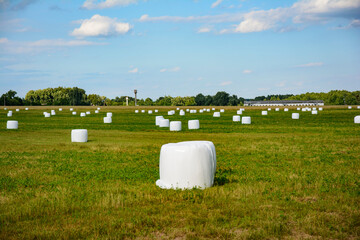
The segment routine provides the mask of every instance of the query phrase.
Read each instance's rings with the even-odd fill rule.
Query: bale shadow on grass
[[[233,175],[233,170],[229,167],[219,167],[216,172],[214,179],[214,186],[222,186],[229,183],[236,182],[236,180],[232,179],[231,178],[232,173]]]

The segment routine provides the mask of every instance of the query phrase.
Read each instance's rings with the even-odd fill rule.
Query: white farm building
[[[244,106],[324,106],[324,102],[321,100],[310,100],[306,101],[296,100],[282,100],[278,101],[246,101],[244,102]]]

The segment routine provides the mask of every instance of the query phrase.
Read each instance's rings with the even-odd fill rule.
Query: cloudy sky
[[[199,93],[212,95],[221,90],[247,98],[261,95],[326,91],[335,89],[360,90],[360,0],[177,0],[51,0],[0,0],[0,94],[12,89],[23,97],[29,90],[60,86],[69,87],[78,86],[89,92],[111,97],[133,94],[133,89],[138,89],[139,98],[150,97],[154,99],[164,95],[179,96],[190,96]]]

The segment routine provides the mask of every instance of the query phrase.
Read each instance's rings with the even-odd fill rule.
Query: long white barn
[[[324,106],[324,102],[321,100],[310,100],[306,101],[294,100],[282,100],[278,101],[246,101],[244,102],[244,106]]]

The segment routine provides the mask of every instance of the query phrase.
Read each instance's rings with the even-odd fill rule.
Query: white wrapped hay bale
[[[240,122],[241,121],[241,117],[238,115],[234,115],[233,118],[233,122]]]
[[[220,117],[220,112],[214,112],[213,115],[213,117]]]
[[[152,114],[154,112],[152,110],[148,110],[148,114]]]
[[[242,124],[251,124],[251,117],[249,116],[246,116],[242,117]]]
[[[177,111],[181,110],[179,109],[181,108],[176,108]]]
[[[269,111],[271,111],[271,108],[266,109]]]
[[[207,112],[210,112],[210,109],[206,109]]]
[[[73,108],[68,109],[71,111],[73,111]]]
[[[159,125],[159,127],[169,127],[169,121],[170,123],[169,119],[160,119],[159,122],[160,120]]]
[[[74,111],[73,113],[72,111],[72,115],[76,115],[78,113]]]
[[[170,124],[170,131],[181,131],[182,127],[182,122],[180,121],[171,121]]]
[[[348,109],[352,109],[352,106],[348,106]]]
[[[86,115],[83,111],[81,114],[80,112],[80,117],[85,117]]]
[[[322,111],[324,109],[321,107],[319,107],[319,111]]]
[[[275,111],[279,111],[279,108],[275,108]]]
[[[175,111],[174,110],[170,110],[169,112],[168,110],[168,115],[174,115],[175,113]]]
[[[240,115],[242,115],[242,110],[237,110],[237,114]]]
[[[18,121],[10,120],[11,121],[7,121],[7,129],[18,129]]]
[[[185,111],[181,110],[179,113],[180,116],[185,116]]]
[[[360,115],[356,116],[354,118],[354,123],[359,124],[360,122]]]
[[[25,108],[26,111],[28,111],[28,108]]]
[[[45,112],[44,115],[45,118],[48,118],[52,115],[49,113]]]
[[[62,108],[59,108],[59,111],[62,111]]]
[[[4,108],[4,110],[7,110],[7,108]]]
[[[186,112],[189,112],[191,110],[187,109],[186,108]]]
[[[357,109],[360,109],[360,106],[357,106]],[[5,108],[5,110],[6,110],[6,109]]]
[[[12,117],[12,112],[10,110],[7,114],[7,117]]]
[[[292,113],[292,119],[299,119],[299,113]]]
[[[156,116],[155,118],[155,122],[156,126],[159,126],[160,124],[160,120],[164,119],[163,116]]]
[[[98,107],[97,110],[100,110],[102,108]]]
[[[306,108],[302,108],[301,110],[302,112],[306,112],[308,110]]]
[[[20,110],[21,109],[16,109],[16,112],[19,112]]]
[[[199,113],[203,113],[203,110],[201,109],[200,108]]]
[[[311,113],[314,115],[318,114],[318,111],[317,110],[313,110]]]
[[[71,132],[71,142],[87,142],[88,140],[88,131],[85,129],[73,129]]]
[[[189,130],[198,129],[200,128],[200,125],[199,120],[189,120],[188,123],[188,128]]]
[[[160,179],[156,181],[156,185],[164,189],[190,189],[197,188],[204,189],[212,186],[214,182],[214,178],[216,170],[216,153],[214,144],[209,141],[189,141],[187,142],[171,143],[163,145],[161,148],[159,165]]]
[[[88,111],[87,110],[86,115],[90,115],[91,113],[92,112]]]
[[[268,111],[262,111],[262,113],[260,114],[264,115],[268,115]]]
[[[284,108],[284,111],[287,112],[290,110],[288,108]]]
[[[139,110],[135,110],[135,113],[139,113]]]
[[[318,109],[315,107],[312,108],[313,111]]]
[[[158,113],[158,110],[157,109],[153,110],[156,112],[154,113]]]
[[[105,123],[112,123],[112,117],[105,117],[103,118],[104,122]]]
[[[52,116],[56,115],[55,110],[51,110],[51,115],[54,115]]]
[[[300,111],[301,109],[302,108],[297,108],[297,111]]]
[[[112,117],[114,115],[110,112],[108,112],[106,116],[108,117]]]
[[[245,109],[243,108],[241,108],[238,110],[245,111]]]
[[[215,111],[215,108],[212,108],[212,111]]]
[[[141,113],[145,113],[145,110],[141,110]]]
[[[220,109],[220,113],[224,113],[226,111],[224,109]]]
[[[99,110],[95,110],[95,114],[98,114],[99,112]]]

